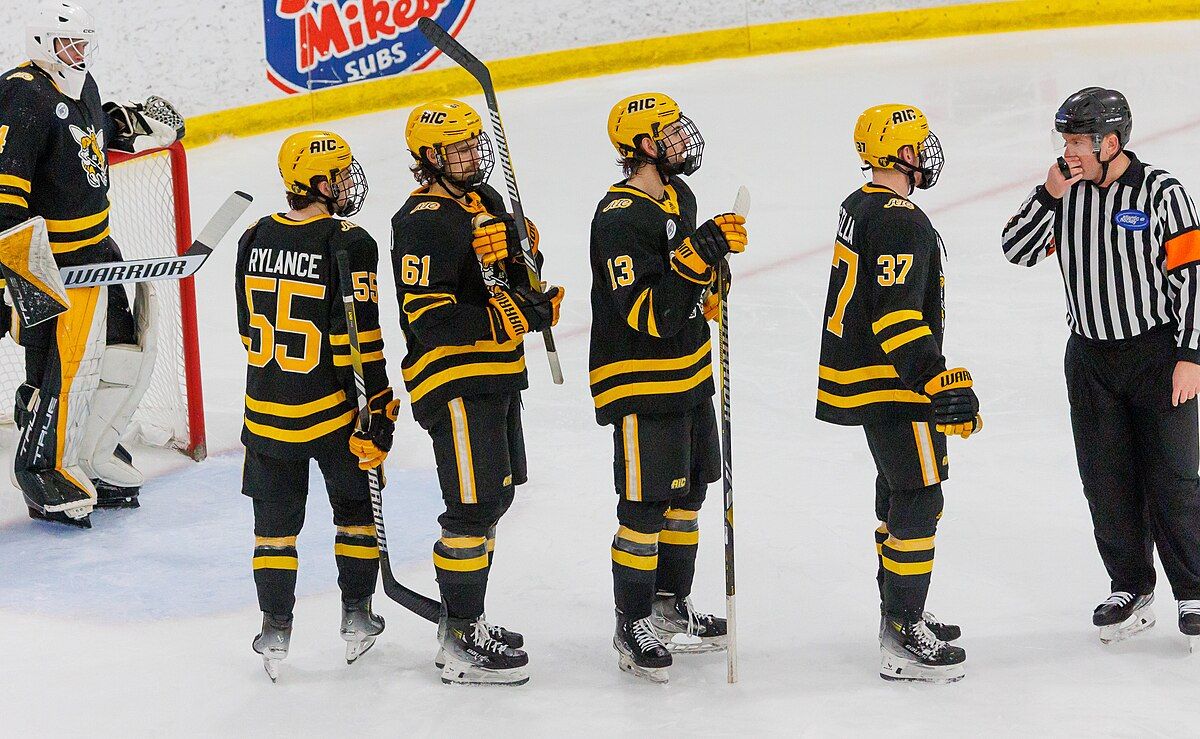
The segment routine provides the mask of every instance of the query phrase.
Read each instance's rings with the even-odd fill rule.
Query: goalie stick
[[[734,518],[731,440],[732,433],[728,333],[728,311],[727,294],[730,282],[728,262],[723,259],[718,266],[719,328],[719,354],[722,412],[721,423],[722,474],[724,510],[726,603],[727,611],[727,682],[733,684],[738,680],[736,641],[734,545]],[[741,186],[736,196],[733,212],[744,217],[751,206],[748,188]]]
[[[499,153],[506,180],[510,206],[529,279],[530,288],[537,293],[542,293],[541,279],[532,250],[506,137],[500,115],[494,87],[488,67],[464,47],[432,19],[425,17],[419,19],[418,26],[427,39],[474,77],[483,90],[490,117],[496,148]],[[542,331],[553,382],[557,384],[563,384],[563,375],[551,329],[548,324]]]
[[[380,558],[380,568],[385,594],[398,604],[427,620],[435,623],[439,620],[441,604],[402,585],[395,579],[390,566],[383,515],[379,467],[367,470],[367,475]],[[339,274],[339,285],[345,313],[351,360],[354,375],[358,410],[357,428],[365,428],[369,421],[369,412],[354,302],[354,294],[348,254],[344,251],[337,251],[336,256]]]

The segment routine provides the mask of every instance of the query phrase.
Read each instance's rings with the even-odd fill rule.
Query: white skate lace
[[[489,635],[496,640],[503,641],[506,631],[503,627],[497,625],[493,625],[485,621],[484,625]]]
[[[1200,600],[1183,600],[1178,602],[1179,616],[1190,615],[1200,615]]]
[[[1118,591],[1111,594],[1106,600],[1102,602],[1098,608],[1111,605],[1121,608],[1125,607],[1134,600],[1135,596],[1128,592],[1122,591]]]
[[[910,634],[917,643],[918,647],[925,653],[931,655],[935,655],[939,653],[945,645],[932,633],[923,620],[912,623]]]
[[[507,645],[493,638],[491,634],[492,627],[482,619],[478,619],[475,623],[474,644],[481,649],[497,654],[501,654],[507,649]]]
[[[631,632],[640,651],[644,652],[648,652],[656,648],[665,648],[665,646],[652,629],[650,616],[634,622],[631,627]]]

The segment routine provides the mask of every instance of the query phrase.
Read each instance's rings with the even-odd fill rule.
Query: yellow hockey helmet
[[[928,120],[923,112],[915,106],[903,104],[887,104],[870,107],[859,116],[854,131],[854,139],[857,152],[865,168],[896,169],[912,177],[919,170],[923,176],[919,187],[927,189],[935,184],[944,163],[944,158],[939,140],[930,130]],[[898,155],[905,146],[911,146],[918,159],[916,168],[908,164]]]
[[[607,124],[609,139],[623,159],[641,159],[654,163],[662,173],[690,175],[699,169],[703,153],[704,141],[693,121],[683,114],[675,100],[663,93],[648,92],[633,95],[620,100],[610,111]],[[655,145],[658,155],[651,160],[637,147],[641,137],[648,137]]]
[[[446,178],[458,187],[473,191],[489,179],[495,160],[490,140],[483,130],[482,118],[470,105],[454,99],[442,98],[415,107],[410,113],[405,128],[406,145],[412,155],[422,166],[435,169],[438,179]],[[424,156],[424,149],[432,149],[436,164],[431,166]],[[454,144],[477,140],[475,147],[454,147]]]
[[[279,170],[287,191],[297,195],[316,197],[327,204],[333,213],[345,217],[357,213],[361,208],[368,189],[363,169],[354,158],[348,143],[338,134],[327,131],[305,131],[289,135],[281,146],[278,157]],[[324,178],[330,185],[333,194],[332,198],[323,195],[315,185],[314,178]]]

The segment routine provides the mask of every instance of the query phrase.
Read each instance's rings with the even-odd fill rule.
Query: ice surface
[[[513,690],[448,688],[438,682],[433,627],[378,596],[389,627],[371,653],[350,669],[342,661],[327,504],[316,484],[300,544],[301,590],[291,654],[274,686],[248,646],[259,625],[252,587],[249,501],[240,495],[238,443],[244,366],[232,300],[232,243],[222,244],[198,278],[211,460],[198,467],[165,453],[136,450],[151,472],[141,512],[97,513],[92,532],[66,532],[29,521],[15,493],[0,496],[0,733],[271,735],[607,735],[651,732],[741,735],[1186,734],[1195,730],[1198,664],[1175,629],[1170,589],[1159,588],[1161,624],[1129,643],[1103,648],[1090,624],[1090,610],[1108,591],[1074,465],[1060,361],[1066,333],[1061,281],[1053,261],[1030,271],[1008,265],[999,250],[999,230],[1052,163],[1047,137],[1057,103],[1075,89],[1096,83],[1125,90],[1136,114],[1132,148],[1200,193],[1200,86],[1195,75],[1197,22],[878,45],[669,68],[504,93],[501,102],[527,210],[540,226],[548,276],[568,287],[557,339],[568,382],[552,387],[538,339],[529,344],[532,389],[524,397],[531,480],[501,525],[488,616],[527,634],[532,680]],[[741,683],[725,685],[724,655],[680,657],[665,689],[634,681],[615,667],[608,544],[614,529],[610,432],[595,425],[587,389],[588,225],[595,203],[618,174],[603,128],[613,101],[645,87],[672,93],[709,141],[703,169],[692,179],[703,217],[728,209],[741,183],[754,192],[750,250],[735,260],[731,308]],[[858,113],[872,103],[907,101],[923,106],[945,146],[948,166],[936,189],[916,195],[947,243],[947,357],[975,375],[988,428],[967,443],[955,438],[930,608],[964,628],[968,677],[954,686],[913,688],[878,679],[872,464],[860,431],[822,425],[813,419],[818,344],[837,205],[861,181],[849,134]],[[435,590],[428,554],[438,510],[428,436],[405,418],[388,464],[388,522],[400,580],[429,594]],[[274,159],[282,133],[212,145],[191,154],[193,218],[201,223],[233,188],[254,193],[256,211],[283,207]],[[402,133],[405,110],[328,123],[348,138],[370,179],[371,193],[359,221],[388,248],[388,219],[412,187]],[[704,609],[721,611],[722,579],[719,493],[705,511],[695,601]],[[395,376],[402,351],[390,268],[380,272],[384,334]]]

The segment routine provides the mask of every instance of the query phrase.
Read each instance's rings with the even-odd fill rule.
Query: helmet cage
[[[468,193],[477,190],[489,180],[495,164],[495,153],[489,137],[486,132],[481,131],[474,139],[476,143],[473,147],[457,147],[456,144],[463,143],[472,139],[445,145],[439,145],[434,147],[438,179],[443,181],[443,186],[447,181],[456,188]],[[465,175],[456,175],[449,170],[453,167],[466,172],[468,163],[473,163],[473,171]]]

